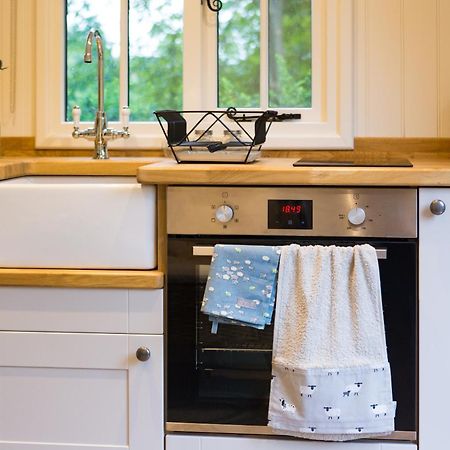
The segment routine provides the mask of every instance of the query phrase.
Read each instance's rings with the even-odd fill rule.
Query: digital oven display
[[[268,229],[312,229],[313,220],[312,215],[312,200],[268,200]]]

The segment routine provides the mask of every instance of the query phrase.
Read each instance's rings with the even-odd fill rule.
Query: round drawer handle
[[[138,360],[144,362],[150,359],[150,350],[146,347],[139,347],[136,352],[136,356]]]
[[[430,210],[432,214],[437,215],[441,215],[445,212],[446,208],[446,207],[445,203],[441,200],[439,199],[435,199],[437,200],[433,200],[430,205]]]

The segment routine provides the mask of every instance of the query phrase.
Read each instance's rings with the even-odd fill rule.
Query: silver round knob
[[[348,221],[353,225],[359,225],[363,224],[366,218],[366,214],[363,208],[355,207],[350,210],[349,211],[347,215]]]
[[[445,202],[439,199],[435,199],[437,200],[433,200],[430,205],[430,210],[432,214],[437,215],[441,215],[445,212],[446,208]]]
[[[226,223],[232,220],[234,213],[233,209],[230,206],[226,205],[221,205],[216,209],[215,216],[218,221],[222,223]]]
[[[147,347],[141,346],[143,347],[139,347],[136,352],[136,356],[138,360],[144,362],[150,359],[150,351]]]

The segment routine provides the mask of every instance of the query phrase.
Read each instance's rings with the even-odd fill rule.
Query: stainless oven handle
[[[193,256],[212,256],[213,254],[214,247],[210,246],[193,246]]]
[[[212,256],[214,248],[215,247],[209,246],[193,246],[193,256]],[[387,249],[383,248],[378,248],[380,249],[376,249],[377,258],[382,260],[386,260],[387,258]]]

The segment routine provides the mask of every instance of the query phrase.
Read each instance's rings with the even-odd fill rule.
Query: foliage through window
[[[152,111],[159,109],[182,109],[182,0],[129,0],[129,22],[128,51],[128,89],[126,93],[135,121],[145,121],[154,120],[151,116]],[[84,64],[83,59],[85,40],[90,29],[98,29],[103,36],[105,73],[105,109],[109,120],[118,120],[120,91],[120,54],[121,4],[120,0],[98,0],[94,2],[85,0],[67,0],[66,28],[67,32],[66,74],[66,120],[70,120],[72,106],[77,103],[87,115],[93,117],[97,103],[96,64]]]
[[[270,2],[269,8],[269,107],[282,108],[311,108],[311,69],[312,65],[311,56],[312,43],[311,38],[311,0],[283,0]]]
[[[141,121],[155,120],[152,113],[156,110],[167,109],[182,109],[182,90],[183,82],[182,78],[183,44],[183,0],[129,0],[129,105],[132,111],[134,120]]]
[[[225,0],[218,17],[218,70],[219,74],[218,93],[218,103],[221,108],[233,105],[244,107],[311,108],[311,0],[273,0],[268,2],[268,47],[261,45],[261,12],[259,0],[245,0],[235,1]],[[268,99],[261,95],[261,70],[267,70],[261,58],[268,58],[268,91],[264,88],[263,92],[268,92]],[[262,48],[267,48],[267,52],[263,52]]]
[[[108,16],[102,15],[98,3],[85,0],[67,0],[67,20],[66,67],[66,120],[70,120],[72,105],[79,105],[82,109],[84,115],[93,117],[97,108],[97,80],[96,64],[84,64],[83,60],[86,38],[90,29],[107,30],[115,30],[120,29],[120,12],[118,2],[108,8]],[[104,50],[105,96],[105,109],[110,120],[118,120],[119,102],[119,62],[120,42],[112,32],[108,37]]]
[[[121,0],[66,0],[66,120],[70,120],[72,105],[77,104],[82,108],[84,117],[93,117],[97,106],[96,64],[83,64],[84,45],[89,29],[98,29],[103,36],[105,73],[105,108],[109,120],[119,120],[120,101],[124,101],[132,108],[132,121],[154,121],[153,111],[160,109],[188,109],[191,105],[183,105],[183,89],[189,89],[189,85],[183,87],[183,5],[191,4],[182,0],[128,0],[128,11],[121,11]],[[223,7],[217,18],[217,98],[215,107],[262,108],[311,108],[312,84],[311,0],[223,0]],[[128,35],[124,37],[120,34],[122,14],[126,14]],[[261,26],[262,2],[266,2],[268,20]],[[121,53],[124,47],[120,40],[125,38],[125,58]],[[196,52],[200,49],[191,48],[184,43],[189,52]],[[126,73],[125,88],[121,81]],[[263,36],[267,36],[267,42],[263,42]]]

